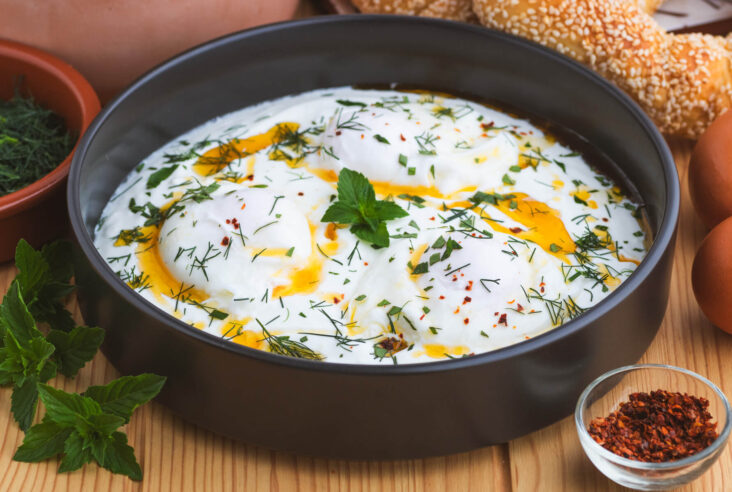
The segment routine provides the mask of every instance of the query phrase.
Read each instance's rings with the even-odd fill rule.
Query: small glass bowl
[[[728,400],[719,388],[706,378],[682,368],[658,364],[641,364],[622,367],[605,373],[590,384],[580,396],[575,412],[575,421],[580,442],[588,458],[608,478],[623,486],[639,490],[663,490],[684,485],[698,478],[716,461],[723,450],[730,434],[732,414]],[[718,438],[708,447],[693,455],[679,460],[660,463],[642,462],[621,457],[604,448],[591,437],[587,430],[592,418],[604,417],[617,410],[621,402],[628,401],[630,393],[649,392],[659,389],[706,398],[709,402],[708,410],[717,423]]]

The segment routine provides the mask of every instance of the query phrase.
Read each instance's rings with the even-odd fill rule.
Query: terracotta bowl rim
[[[81,137],[101,108],[98,96],[90,84],[79,72],[66,62],[44,51],[17,42],[0,39],[0,56],[15,58],[26,64],[39,68],[70,89],[80,108],[81,118],[81,123],[75,145],[66,158],[52,171],[36,181],[22,188],[4,196],[0,196],[0,219],[14,215],[28,208],[38,201],[42,196],[61,186],[68,174],[73,154],[76,150]]]

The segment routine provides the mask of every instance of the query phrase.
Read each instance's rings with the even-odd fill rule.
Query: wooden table
[[[451,456],[399,462],[358,462],[318,459],[275,452],[232,441],[185,422],[160,405],[153,403],[139,409],[125,430],[144,470],[144,480],[139,484],[90,464],[71,474],[57,474],[58,461],[30,464],[14,462],[11,458],[24,436],[10,416],[10,389],[0,389],[0,491],[189,491],[292,490],[405,491],[425,490],[496,491],[592,491],[621,490],[596,470],[584,455],[577,439],[573,421],[569,418],[542,430],[508,443]],[[695,251],[705,234],[691,207],[686,180],[691,143],[670,141],[682,182],[682,204],[669,305],[663,325],[641,362],[661,362],[685,367],[707,376],[729,394],[732,387],[732,358],[728,361],[725,356],[732,353],[732,338],[710,325],[697,307],[690,285],[690,270]],[[49,383],[69,391],[82,391],[91,384],[103,384],[120,375],[102,355],[98,355],[74,380],[59,378]],[[728,448],[709,472],[684,490],[715,491],[732,490],[732,456]],[[11,264],[0,265],[0,292],[4,292],[16,273]],[[70,307],[80,317],[73,300]],[[306,6],[299,14],[309,13]]]

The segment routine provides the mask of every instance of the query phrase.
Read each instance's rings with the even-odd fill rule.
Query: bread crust
[[[632,96],[651,117],[664,133],[680,137],[696,138],[721,114],[732,105],[731,63],[730,38],[699,34],[674,35],[666,32],[647,14],[636,5],[623,0],[474,0],[474,9],[482,24],[533,40],[571,57],[589,66],[613,82]]]
[[[363,13],[378,13],[391,14],[414,15],[429,17],[434,17],[467,22],[477,22],[477,18],[473,12],[472,4],[472,0],[353,0],[353,4]]]

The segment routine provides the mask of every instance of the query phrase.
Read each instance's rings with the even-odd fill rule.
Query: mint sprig
[[[138,406],[146,403],[157,395],[164,385],[166,378],[152,374],[143,375],[122,377],[104,386],[92,386],[83,394],[68,393],[44,384],[38,385],[38,392],[47,412],[42,422],[30,428],[14,457],[16,461],[39,462],[63,453],[59,472],[73,471],[94,460],[101,466],[113,472],[128,476],[134,480],[142,480],[142,471],[135,457],[133,448],[127,444],[127,436],[117,429],[128,422],[133,412]]]
[[[394,202],[385,200],[376,200],[374,188],[365,176],[359,172],[344,168],[339,173],[337,189],[339,198],[329,206],[321,220],[323,222],[331,222],[341,224],[351,224],[350,231],[359,238],[379,247],[387,247],[389,243],[389,234],[385,221],[407,216],[407,212]]]
[[[37,462],[62,454],[59,472],[73,471],[92,461],[113,472],[126,475],[135,480],[142,479],[142,471],[134,456],[134,450],[127,443],[127,436],[117,429],[128,423],[135,409],[157,396],[166,378],[152,374],[122,377],[104,386],[90,386],[84,394],[67,393],[44,384],[59,373],[72,378],[96,353],[104,337],[104,330],[98,327],[76,326],[64,303],[65,299],[75,288],[72,284],[71,245],[66,242],[54,242],[37,251],[22,239],[16,247],[16,265],[19,271],[0,305],[0,385],[12,385],[11,411],[20,428],[26,432],[25,439],[13,458],[18,461]],[[41,423],[31,426],[36,414],[39,396],[47,410]],[[48,325],[42,332],[37,323]]]
[[[35,416],[38,398],[37,384],[46,382],[57,374],[57,364],[49,358],[54,352],[54,346],[48,342],[39,330],[24,301],[20,289],[18,280],[14,280],[0,307],[0,331],[2,331],[2,346],[0,350],[0,384],[13,386],[11,401],[11,411],[21,430],[28,430]]]

